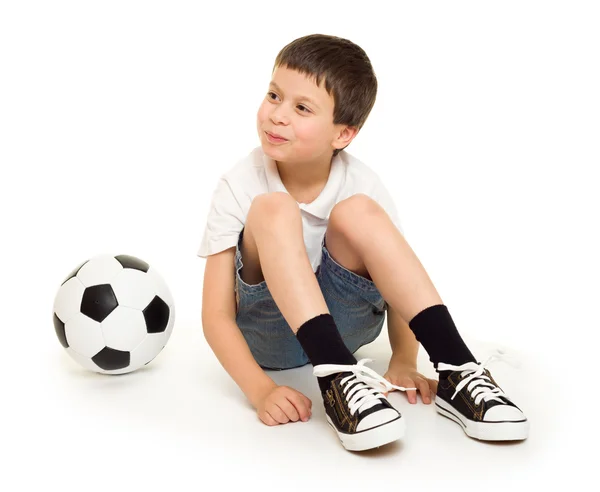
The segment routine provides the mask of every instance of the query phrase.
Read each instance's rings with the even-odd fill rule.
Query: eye
[[[302,111],[302,112],[306,112],[310,113],[311,112],[309,109],[302,105],[298,105],[297,107],[299,108],[303,108]],[[267,94],[267,97],[271,100],[273,100],[274,99],[269,96],[273,95],[276,97],[278,96],[273,92],[269,91]]]

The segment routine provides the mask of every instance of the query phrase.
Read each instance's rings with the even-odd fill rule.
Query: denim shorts
[[[245,283],[239,274],[243,266],[240,248],[243,235],[242,229],[236,249],[235,262],[236,279],[235,284],[237,313],[236,321],[256,361],[263,369],[280,370],[303,366],[309,361],[295,335],[274,301],[265,281],[252,285]],[[373,282],[341,266],[330,256],[323,237],[322,246],[322,260],[315,274],[329,310],[348,349],[353,353],[363,345],[373,342],[381,332],[388,306]]]

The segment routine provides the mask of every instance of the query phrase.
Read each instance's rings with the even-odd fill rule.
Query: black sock
[[[447,377],[451,371],[438,371],[437,367],[439,362],[455,365],[460,365],[469,362],[477,362],[460,335],[446,306],[442,304],[438,304],[429,307],[420,312],[409,322],[409,326],[430,357],[431,361],[442,379]]]
[[[338,364],[353,365],[357,363],[355,358],[345,345],[331,314],[321,314],[305,322],[299,329],[296,336],[308,358],[313,366],[324,364]],[[325,377],[317,377],[322,394],[329,388],[329,384],[338,374],[333,374]]]

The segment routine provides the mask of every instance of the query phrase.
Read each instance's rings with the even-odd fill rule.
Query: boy
[[[410,403],[415,403],[417,388],[426,404],[436,392],[436,410],[461,425],[468,436],[486,440],[518,440],[527,438],[529,422],[498,386],[484,364],[479,363],[462,340],[447,309],[406,240],[393,201],[379,177],[363,163],[344,151],[365,123],[376,99],[377,81],[369,59],[362,49],[346,39],[324,35],[311,35],[297,39],[283,48],[276,58],[271,83],[257,114],[257,129],[261,144],[218,181],[198,256],[207,258],[204,280],[202,316],[204,336],[222,365],[243,391],[267,426],[309,419],[312,404],[306,396],[290,388],[277,386],[263,369],[285,369],[312,363],[322,395],[328,421],[347,450],[366,450],[402,438],[405,420],[386,398],[388,390],[407,390]],[[353,353],[379,335],[387,312],[392,358],[384,378],[354,358]],[[415,370],[419,342],[423,345],[439,375],[439,382],[427,379]]]

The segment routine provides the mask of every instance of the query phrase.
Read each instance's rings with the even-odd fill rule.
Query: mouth
[[[275,134],[269,132],[265,132],[269,139],[276,142],[283,142],[288,140],[284,138]]]

